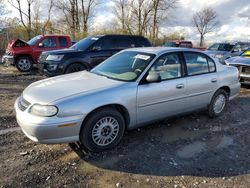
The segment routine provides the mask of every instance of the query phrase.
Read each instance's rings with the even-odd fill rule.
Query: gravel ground
[[[242,88],[240,96],[229,104],[224,114],[216,119],[209,119],[204,112],[200,112],[163,121],[126,133],[120,145],[113,150],[97,154],[86,153],[77,144],[47,145],[37,144],[26,138],[17,125],[13,108],[14,101],[21,93],[24,88],[33,82],[44,78],[35,72],[30,74],[21,74],[12,67],[6,67],[0,66],[0,163],[0,187],[91,187],[95,188],[114,187],[171,187],[175,188],[202,187],[250,187],[250,110],[250,88]]]

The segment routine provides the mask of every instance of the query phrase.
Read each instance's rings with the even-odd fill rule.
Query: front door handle
[[[184,88],[184,84],[180,84],[176,85],[177,90],[178,89],[180,89]]]
[[[214,78],[210,81],[213,83],[217,82],[217,80],[218,79]]]

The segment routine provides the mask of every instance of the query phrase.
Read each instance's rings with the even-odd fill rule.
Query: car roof
[[[101,35],[92,35],[88,37],[95,37],[99,38],[108,36],[111,37],[138,37],[145,38],[143,36],[139,35],[134,35],[120,34],[105,34]]]
[[[169,40],[171,41],[168,41],[165,43],[169,42],[173,42],[186,43],[192,43],[192,41],[182,40]]]
[[[39,35],[42,36],[58,36],[69,37],[69,35],[59,34],[46,34],[44,35]]]
[[[171,52],[180,52],[182,51],[197,52],[205,54],[200,50],[193,49],[187,48],[183,48],[167,47],[142,47],[140,48],[132,48],[124,50],[125,51],[132,51],[144,53],[149,53],[157,55],[160,55],[164,53]]]

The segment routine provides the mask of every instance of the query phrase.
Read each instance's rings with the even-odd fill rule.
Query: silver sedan
[[[226,60],[225,61],[226,64],[229,65],[237,67],[239,71],[240,77],[240,82],[243,84],[250,84],[250,49],[248,49],[239,56],[230,58]]]
[[[139,127],[154,121],[177,115],[202,109],[206,109],[210,117],[215,117],[222,113],[228,101],[234,98],[239,94],[240,87],[237,68],[216,63],[211,57],[197,50],[176,48],[140,48],[136,49],[130,49],[122,51],[108,59],[89,72],[84,71],[66,75],[50,78],[36,82],[27,87],[16,101],[15,106],[17,122],[25,133],[32,141],[49,144],[79,142],[86,148],[91,151],[97,152],[112,148],[119,143],[125,131]]]

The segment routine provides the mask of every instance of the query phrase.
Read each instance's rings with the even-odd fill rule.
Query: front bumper
[[[4,55],[2,58],[2,63],[8,66],[9,65],[13,65],[14,63],[14,57],[10,55]]]
[[[243,65],[239,65],[229,64],[229,65],[237,67],[239,71],[240,81],[242,83],[250,84],[250,66]]]
[[[23,112],[18,106],[18,104],[19,98],[18,98],[15,103],[16,118],[17,122],[26,136],[32,140],[36,142],[47,144],[70,143],[74,142],[79,141],[79,135],[82,122],[84,117],[79,115],[78,116],[60,117],[55,116],[51,117],[39,117],[28,113],[30,106],[25,110]]]
[[[50,62],[43,61],[39,61],[37,65],[38,67],[38,69],[40,73],[45,75],[49,77],[56,76],[64,74],[63,73],[64,68],[62,64],[60,63],[57,64],[57,68],[54,70],[49,70],[48,67],[50,63]],[[53,62],[52,64],[54,64]]]

